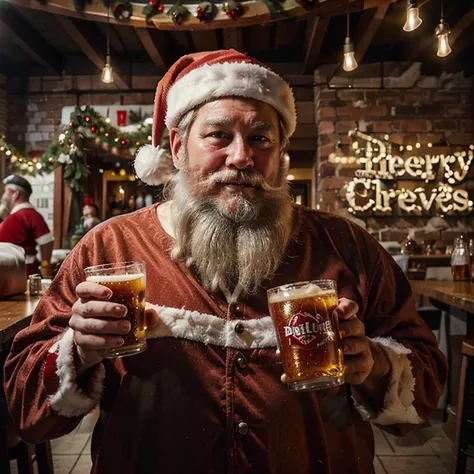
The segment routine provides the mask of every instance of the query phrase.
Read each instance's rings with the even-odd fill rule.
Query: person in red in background
[[[29,201],[32,190],[30,183],[23,177],[16,175],[10,175],[2,182],[5,186],[4,192],[1,201],[2,205],[8,209],[10,213],[0,225],[0,242],[7,242],[15,244],[21,247],[25,250],[27,270],[27,276],[40,272],[40,263],[36,256],[36,246],[39,245],[41,253],[41,271],[44,277],[51,277],[51,266],[50,262],[53,248],[53,237],[47,224],[42,216],[36,210]]]

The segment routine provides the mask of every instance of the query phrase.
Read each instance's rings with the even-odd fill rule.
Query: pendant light
[[[417,29],[421,25],[423,21],[419,15],[419,9],[417,5],[417,0],[408,0],[407,11],[407,18],[405,23],[402,29],[407,32],[411,32]]]
[[[106,34],[107,38],[106,60],[105,65],[102,71],[101,77],[102,83],[113,83],[114,81],[113,74],[113,70],[111,65],[110,56],[110,40],[109,35],[110,25],[109,21],[110,13],[110,4],[107,11],[107,30]]]
[[[353,43],[351,42],[350,35],[350,20],[349,13],[347,13],[347,35],[345,39],[344,50],[344,54],[343,67],[344,71],[349,72],[355,70],[358,66],[355,56]]]
[[[449,42],[449,34],[451,33],[449,25],[445,22],[443,17],[444,15],[444,9],[443,0],[441,0],[441,17],[439,25],[436,27],[435,34],[438,40],[438,45],[437,56],[443,58],[449,55],[452,51]]]

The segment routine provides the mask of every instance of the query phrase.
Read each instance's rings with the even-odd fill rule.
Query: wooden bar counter
[[[0,300],[0,344],[4,343],[9,340],[15,337],[18,332],[28,326],[31,320],[32,315],[41,296],[31,296],[28,294],[18,294]]]
[[[453,307],[466,313],[467,333],[468,336],[474,336],[474,283],[464,282],[442,281],[431,280],[427,281],[410,281],[414,293],[420,295],[428,297],[433,305],[443,310],[446,310],[446,306]]]

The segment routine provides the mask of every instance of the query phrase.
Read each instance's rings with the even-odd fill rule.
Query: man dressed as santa
[[[63,435],[73,430],[98,403],[101,413],[92,438],[93,473],[177,473],[368,474],[373,472],[374,441],[371,423],[401,435],[426,420],[436,407],[446,375],[445,359],[438,349],[434,335],[418,317],[408,281],[389,255],[361,228],[345,219],[292,204],[286,183],[288,141],[296,127],[295,101],[289,85],[270,69],[235,50],[192,54],[179,59],[159,82],[155,102],[153,145],[140,150],[136,160],[136,173],[146,183],[155,184],[162,150],[157,146],[166,126],[169,130],[171,150],[176,170],[168,187],[169,199],[131,214],[117,217],[91,230],[72,251],[35,312],[31,326],[17,335],[5,367],[8,406],[24,440],[33,443]],[[332,391],[290,392],[281,380],[283,371],[276,347],[275,329],[268,314],[267,289],[291,282],[335,279],[340,297],[337,309],[345,359],[345,383]],[[84,281],[84,268],[93,264],[143,260],[147,268],[148,350],[136,356],[119,359],[104,359],[105,350],[123,344],[123,337],[130,329],[125,307],[108,301],[112,291],[98,284]]]

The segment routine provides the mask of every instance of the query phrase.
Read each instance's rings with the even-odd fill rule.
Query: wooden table
[[[414,280],[410,282],[414,293],[428,297],[434,306],[446,311],[446,306],[457,308],[467,314],[466,322],[467,324],[467,335],[471,337],[474,336],[474,283],[445,281],[416,281]]]
[[[39,296],[32,296],[25,294],[20,294],[14,296],[8,297],[4,299],[0,299],[0,344],[1,344],[11,339],[22,329],[23,329],[29,325],[32,315],[40,298]]]

